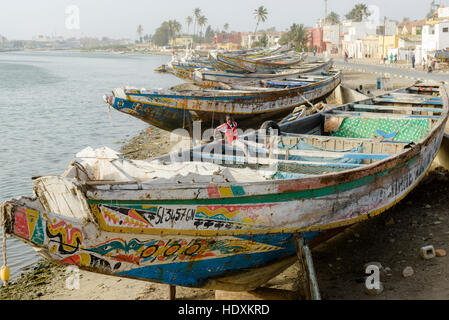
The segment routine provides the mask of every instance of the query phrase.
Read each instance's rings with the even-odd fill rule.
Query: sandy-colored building
[[[255,33],[257,34],[251,33],[241,33],[241,47],[244,48],[251,48],[252,44],[255,42],[260,41],[264,34],[266,34],[268,38],[268,44],[267,46],[269,47],[277,45],[283,33],[283,32],[272,31],[268,32],[262,32],[264,31],[260,32]]]
[[[379,54],[379,58],[383,56],[384,58],[386,55],[390,56],[391,54],[396,55],[398,55],[399,41],[399,35],[390,35],[384,36],[380,35],[379,37],[378,35]]]
[[[193,44],[193,39],[194,38],[185,36],[183,37],[177,37],[175,40],[175,46],[187,47],[191,45],[192,42]]]

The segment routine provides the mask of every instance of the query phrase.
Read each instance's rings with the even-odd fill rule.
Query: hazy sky
[[[0,34],[10,39],[30,39],[38,34],[69,36],[106,36],[114,38],[135,38],[137,25],[142,23],[145,33],[152,33],[164,20],[175,19],[183,24],[183,31],[188,31],[184,20],[197,7],[201,8],[204,15],[208,18],[208,22],[214,29],[218,28],[222,31],[224,23],[229,23],[230,30],[241,31],[253,31],[256,23],[253,14],[254,9],[261,5],[265,6],[268,11],[268,19],[260,28],[276,27],[277,30],[284,30],[294,23],[302,23],[308,26],[314,26],[316,20],[324,15],[324,0],[119,0],[0,0]],[[334,11],[343,16],[357,3],[362,3],[378,6],[380,17],[386,16],[400,21],[404,16],[413,19],[421,19],[428,13],[431,0],[328,0],[328,11]],[[68,30],[65,23],[71,16],[65,10],[71,5],[75,5],[79,10],[79,30]],[[448,4],[449,0],[443,0],[442,3]]]

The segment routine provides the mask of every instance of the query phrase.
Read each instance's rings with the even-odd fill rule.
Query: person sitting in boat
[[[237,124],[233,119],[231,115],[226,115],[226,122],[215,129],[214,136],[216,136],[217,131],[225,134],[227,143],[230,145],[232,145],[234,141],[238,139],[237,128]]]

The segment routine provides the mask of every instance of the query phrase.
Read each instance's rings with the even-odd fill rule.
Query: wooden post
[[[304,243],[304,239],[297,234],[296,239],[297,256],[299,263],[299,270],[300,284],[302,293],[307,300],[321,300],[318,284],[316,278],[313,262],[310,250],[306,244]]]
[[[169,285],[169,300],[176,300],[176,286],[172,285]]]

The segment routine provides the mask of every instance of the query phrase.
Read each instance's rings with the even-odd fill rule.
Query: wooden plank
[[[169,300],[176,300],[176,286],[172,285],[167,286],[169,287]]]
[[[320,294],[315,272],[312,258],[310,250],[306,244],[304,243],[304,239],[296,235],[296,252],[299,264],[299,276],[302,288],[301,288],[306,299],[311,300],[321,300]]]
[[[408,93],[391,92],[386,95],[380,96],[383,97],[387,97],[391,96],[396,97],[400,97],[404,98],[405,97],[415,99],[423,99],[427,101],[428,100],[437,100],[441,101],[441,98],[438,96],[433,96],[416,94]]]
[[[350,118],[359,117],[363,118],[386,119],[435,119],[435,120],[440,118],[440,116],[433,116],[411,115],[407,115],[388,113],[366,112],[359,112],[339,111],[333,111],[325,116],[328,117],[332,116],[337,117]]]
[[[395,106],[375,105],[354,104],[353,107],[356,109],[364,109],[377,110],[406,111],[411,111],[435,113],[442,113],[444,110],[441,108],[433,108],[413,107],[399,107]]]
[[[194,153],[193,155],[204,160],[211,160],[226,161],[232,163],[239,163],[244,164],[248,163],[253,164],[265,164],[267,165],[275,163],[295,164],[299,165],[316,166],[334,167],[341,168],[358,168],[364,165],[359,164],[343,163],[321,162],[303,161],[283,160],[267,158],[243,157],[231,156],[210,154],[200,153]]]
[[[393,154],[369,153],[353,153],[349,152],[327,151],[318,151],[306,150],[284,149],[278,149],[276,150],[272,150],[273,154],[284,155],[288,154],[292,156],[305,156],[316,157],[337,158],[341,158],[362,159],[383,159],[387,158]]]
[[[383,97],[379,98],[374,98],[373,101],[379,103],[394,103],[403,104],[424,105],[443,105],[443,101],[433,100],[426,100],[412,99],[404,99],[400,98],[398,99],[394,97]]]
[[[313,139],[324,141],[331,140],[332,140],[348,142],[371,143],[379,143],[383,144],[386,143],[397,144],[402,145],[410,143],[408,142],[386,141],[375,141],[371,139],[361,138],[335,137],[337,136],[319,136],[313,135],[299,134],[295,134],[289,133],[288,135],[292,137],[297,137],[301,138],[306,142],[310,143],[308,139],[314,140]],[[282,136],[282,138],[285,142],[289,137],[287,136]]]

